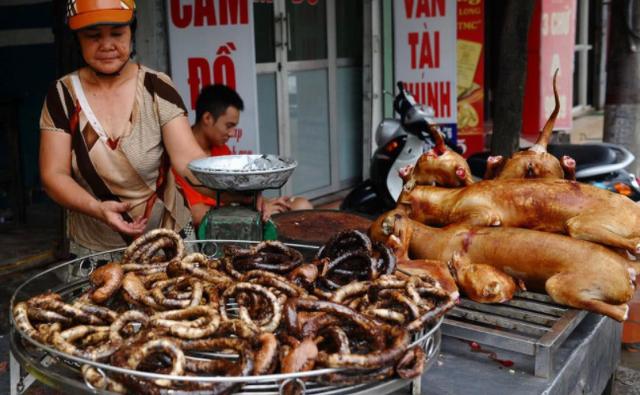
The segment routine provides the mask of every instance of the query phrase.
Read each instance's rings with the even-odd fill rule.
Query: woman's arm
[[[187,117],[183,116],[179,116],[166,123],[162,128],[163,141],[170,158],[172,167],[198,192],[204,195],[211,197],[216,198],[216,192],[210,188],[194,186],[202,184],[192,173],[187,166],[191,161],[208,156],[198,144],[189,125]],[[243,203],[250,202],[253,197],[240,194],[231,194],[225,192],[222,197],[223,202],[230,202],[235,201]]]
[[[162,128],[163,141],[170,158],[172,167],[198,192],[209,197],[217,198],[216,191],[206,187],[196,187],[202,183],[191,173],[187,166],[191,161],[208,156],[202,149],[197,142],[189,125],[187,117],[183,116],[179,116],[166,123]],[[253,200],[253,194],[234,193],[225,191],[219,196],[224,203],[237,202],[243,204],[250,204]]]
[[[54,201],[68,209],[96,218],[104,222],[117,232],[133,235],[142,234],[146,225],[146,220],[139,218],[131,223],[125,221],[121,214],[129,209],[129,203],[110,201],[99,201],[79,185],[71,176],[71,135],[61,132],[57,132],[42,130],[40,141],[40,161],[39,165],[42,184],[46,192]]]
[[[186,116],[178,116],[165,124],[162,128],[162,136],[165,147],[169,155],[172,166],[179,175],[192,185],[196,185],[200,183],[187,167],[190,162],[196,159],[207,157],[207,155],[198,144],[192,132]],[[215,192],[207,188],[197,187],[193,187],[200,193],[211,197],[215,197]]]

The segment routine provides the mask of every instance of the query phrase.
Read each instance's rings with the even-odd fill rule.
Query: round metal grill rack
[[[302,394],[325,395],[384,394],[391,393],[411,384],[413,380],[395,379],[352,385],[331,385],[321,384],[313,381],[327,374],[347,371],[343,369],[319,369],[296,373],[253,376],[176,376],[126,369],[69,355],[45,344],[40,343],[21,332],[16,326],[12,314],[10,314],[11,327],[10,344],[12,354],[24,369],[38,380],[65,393],[99,393],[108,394],[112,392],[96,389],[84,380],[79,368],[84,364],[92,366],[101,375],[108,376],[113,373],[132,375],[147,379],[166,379],[184,382],[195,381],[203,383],[229,382],[238,383],[237,394],[258,395],[282,394],[284,387],[290,383],[295,383]],[[88,276],[97,266],[120,258],[123,249],[119,249],[83,257],[57,265],[30,278],[17,289],[12,297],[11,308],[16,302],[26,300],[33,296],[50,290],[59,294],[66,300],[71,300],[89,287]],[[425,372],[435,361],[440,350],[441,336],[440,329],[443,317],[436,324],[414,335],[412,345],[420,345],[425,350],[426,356]],[[243,245],[254,244],[254,242],[227,240],[206,240],[204,241],[186,242],[187,252],[202,252],[214,258],[221,253],[225,244]],[[301,251],[305,257],[312,257],[317,249],[313,246],[294,244],[287,244]],[[220,354],[198,352],[197,357],[221,357]],[[162,393],[180,394],[188,394],[197,392],[167,390]]]

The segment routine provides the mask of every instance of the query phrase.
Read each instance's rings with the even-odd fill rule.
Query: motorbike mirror
[[[425,141],[431,141],[437,144],[443,144],[448,146],[456,152],[461,153],[461,147],[454,145],[440,129],[434,119],[435,115],[435,111],[432,107],[428,106],[423,107],[419,105],[409,91],[404,88],[404,83],[398,80],[397,85],[399,92],[394,101],[394,109],[401,117],[401,124],[406,131],[418,136]],[[429,131],[437,133],[440,137],[435,139]]]
[[[404,120],[408,111],[417,104],[410,93],[405,90],[402,82],[398,80],[397,85],[399,91],[394,100],[394,109],[400,116]]]

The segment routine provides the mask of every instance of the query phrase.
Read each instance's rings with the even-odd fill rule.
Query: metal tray
[[[228,155],[197,159],[189,163],[188,167],[199,181],[205,186],[217,190],[244,191],[255,191],[269,189],[278,189],[284,185],[297,166],[297,161],[272,155]]]
[[[288,382],[296,380],[303,389],[303,393],[329,395],[380,394],[393,392],[411,384],[418,388],[420,378],[413,380],[393,379],[377,382],[347,386],[333,386],[314,383],[312,378],[326,374],[340,371],[340,369],[319,369],[311,371],[288,374],[277,374],[258,376],[228,377],[214,376],[173,376],[125,369],[68,355],[48,345],[40,343],[22,333],[16,326],[11,312],[10,319],[11,326],[10,343],[12,354],[24,370],[47,385],[69,393],[99,393],[85,383],[78,369],[83,364],[90,364],[104,374],[111,372],[119,372],[152,379],[159,378],[182,381],[221,382],[235,381],[244,384],[239,393],[246,394],[280,394],[283,386]],[[101,263],[118,259],[124,249],[110,251],[79,258],[53,267],[34,276],[18,287],[11,299],[11,311],[15,303],[50,290],[60,294],[64,299],[71,298],[83,292],[88,286],[88,276],[95,267]],[[441,343],[440,326],[445,318],[441,318],[436,324],[420,333],[414,335],[412,345],[420,345],[425,349],[427,357],[425,371],[434,363],[439,352]],[[187,252],[201,252],[211,257],[218,256],[224,244],[248,245],[256,242],[238,241],[203,240],[205,241],[186,241]],[[314,256],[318,247],[296,244],[287,244],[297,249],[307,258]],[[18,376],[12,383],[12,388],[24,388],[26,382],[33,381],[21,373],[17,374],[11,371],[12,378]]]
[[[560,346],[569,336],[588,313],[583,310],[577,310],[556,304],[548,295],[529,292],[519,292],[512,300],[502,304],[481,304],[461,297],[459,304],[446,314],[442,330],[444,335],[516,352],[534,357],[534,373],[536,377],[549,378],[554,374],[553,357]]]

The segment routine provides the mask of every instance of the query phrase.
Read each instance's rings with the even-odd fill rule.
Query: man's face
[[[240,112],[235,106],[229,106],[224,113],[220,115],[217,119],[212,117],[210,113],[205,114],[210,117],[206,131],[207,138],[213,146],[220,146],[226,144],[229,139],[234,136],[236,126],[239,124]]]

